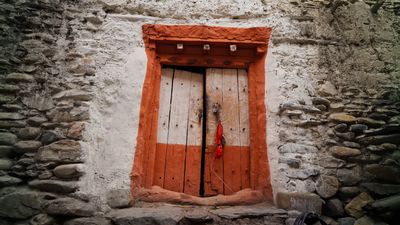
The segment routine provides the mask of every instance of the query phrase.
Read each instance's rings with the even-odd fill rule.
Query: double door
[[[196,196],[213,196],[219,194],[229,195],[250,186],[249,112],[248,107],[248,84],[246,71],[241,69],[228,69],[210,68],[200,72],[168,68],[162,69],[160,89],[160,101],[158,119],[157,141],[153,184],[168,190],[184,193]],[[222,123],[224,140],[223,153],[221,157],[215,157],[216,148],[215,139],[218,121]]]

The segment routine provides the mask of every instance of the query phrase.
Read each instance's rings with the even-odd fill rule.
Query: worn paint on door
[[[200,74],[181,70],[167,68],[162,70],[160,89],[160,105],[158,119],[158,131],[153,184],[172,191],[181,192],[195,196],[199,196],[200,186],[204,185],[204,196],[213,196],[219,194],[229,195],[250,186],[250,175],[249,124],[248,101],[247,74],[245,70],[237,69],[223,69],[213,68],[207,69],[206,74]],[[223,158],[214,158],[215,144],[215,135],[218,119],[221,120],[224,130],[225,145],[223,151]],[[206,144],[204,161],[202,161],[202,142],[204,138]],[[205,135],[203,138],[203,110],[206,114]],[[203,93],[205,88],[207,107],[203,109],[204,98]],[[204,184],[200,183],[202,173],[204,177]],[[199,171],[204,163],[204,173]],[[205,76],[205,87],[203,82]]]

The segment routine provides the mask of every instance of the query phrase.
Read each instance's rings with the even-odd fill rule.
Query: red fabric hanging
[[[219,119],[216,132],[215,143],[217,146],[214,156],[214,158],[218,158],[222,157],[223,153],[223,147],[222,143],[223,133],[223,127],[221,122]]]

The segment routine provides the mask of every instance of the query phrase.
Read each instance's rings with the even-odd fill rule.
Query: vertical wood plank
[[[168,135],[168,143],[166,165],[164,183],[164,188],[170,190],[178,192],[183,192],[184,178],[184,172],[185,156],[187,136],[187,131],[190,88],[191,73],[189,72],[179,70],[175,70],[174,74],[172,95],[170,119]]]
[[[186,162],[185,167],[185,176],[184,193],[189,194],[195,196],[199,196],[200,185],[201,167],[201,155],[202,133],[202,127],[203,119],[202,121],[203,109],[203,74],[192,73],[191,77],[191,81],[189,103],[188,127],[187,136]]]
[[[240,165],[240,152],[239,121],[238,75],[236,69],[223,69],[223,101],[221,113],[221,118],[224,129],[225,144],[223,156],[224,174],[224,194],[228,195],[238,191],[241,189],[241,173],[239,163]]]
[[[217,120],[212,110],[213,103],[218,103],[221,105],[223,104],[222,100],[222,90],[223,86],[222,79],[222,69],[211,68],[206,70],[206,90],[207,110],[206,115],[207,119],[206,124],[206,150],[205,161],[204,188],[205,196],[211,196],[223,193],[223,182],[219,179],[223,179],[223,162],[222,158],[216,159],[214,160],[215,143],[214,143],[217,124]]]
[[[241,183],[242,189],[250,187],[250,150],[249,146],[250,142],[249,114],[248,95],[248,81],[247,72],[242,69],[238,69],[238,79],[239,109],[240,143],[241,159],[240,163],[241,175]]]
[[[167,146],[168,142],[168,131],[170,111],[171,101],[172,82],[173,74],[173,69],[168,68],[164,68],[161,72],[159,109],[158,118],[157,139],[156,154],[155,158],[154,171],[153,184],[158,186],[163,187],[164,181],[165,166]]]

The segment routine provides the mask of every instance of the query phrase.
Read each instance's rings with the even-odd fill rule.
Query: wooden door
[[[206,98],[207,102],[206,141],[205,159],[204,184],[204,192],[205,196],[211,196],[219,194],[229,195],[245,188],[250,188],[250,175],[249,128],[248,97],[247,74],[245,70],[237,69],[220,69],[212,68],[206,70]],[[223,156],[220,158],[214,158],[215,144],[215,134],[219,117],[223,126],[225,142],[223,150]]]
[[[156,152],[153,185],[157,185],[166,189],[178,192],[186,193],[191,195],[198,196],[200,188],[201,164],[202,123],[203,101],[203,75],[186,71],[166,68],[162,70],[160,89],[160,100],[158,120],[158,128]]]

